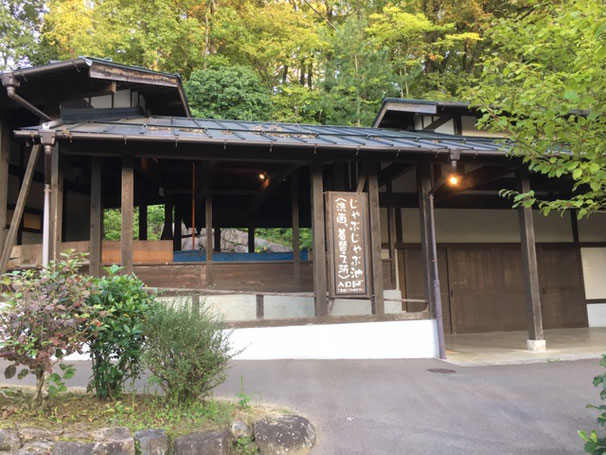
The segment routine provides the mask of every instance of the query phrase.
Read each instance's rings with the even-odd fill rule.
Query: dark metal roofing
[[[372,123],[373,127],[380,127],[381,120],[389,110],[388,105],[400,104],[417,105],[431,106],[435,107],[436,113],[439,109],[440,111],[457,110],[468,110],[472,116],[476,108],[467,102],[447,100],[427,100],[419,99],[399,98],[387,97],[382,100],[381,105]]]
[[[104,120],[88,121],[62,125],[50,129],[54,131],[57,139],[156,141],[179,143],[231,144],[302,148],[405,151],[428,152],[456,150],[464,154],[482,154],[499,155],[503,154],[503,141],[490,138],[455,136],[429,132],[326,125],[305,125],[282,123],[198,119],[182,117],[133,117],[114,121]],[[43,125],[24,128],[14,132],[17,137],[38,137]]]

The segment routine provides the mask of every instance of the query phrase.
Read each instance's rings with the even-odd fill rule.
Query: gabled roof
[[[139,67],[117,64],[107,60],[88,57],[79,57],[70,60],[54,62],[43,65],[3,72],[3,79],[11,74],[19,83],[17,93],[31,103],[37,106],[52,105],[66,100],[106,94],[120,88],[130,88],[144,95],[148,94],[151,101],[150,109],[154,113],[165,115],[190,115],[180,76],[176,74],[158,72]],[[0,110],[16,107],[7,96],[4,90],[0,89]]]
[[[467,102],[453,101],[427,100],[416,99],[394,98],[384,98],[377,114],[372,124],[375,127],[391,127],[395,126],[391,117],[395,118],[404,115],[414,116],[415,114],[438,115],[475,115],[477,110]]]
[[[116,121],[104,120],[87,121],[62,125],[51,128],[57,139],[84,140],[113,140],[120,141],[182,143],[264,146],[278,148],[317,150],[326,149],[434,153],[455,150],[466,155],[504,155],[502,140],[495,140],[490,138],[455,136],[423,131],[409,131],[374,128],[322,125],[305,125],[282,123],[199,119],[167,116],[124,118]],[[34,126],[15,131],[17,137],[38,138],[42,127]]]

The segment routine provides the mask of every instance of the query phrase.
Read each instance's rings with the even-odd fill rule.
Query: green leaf
[[[16,367],[14,364],[10,364],[4,371],[4,375],[6,379],[10,379],[15,376],[16,372]]]
[[[17,377],[20,380],[24,378],[29,372],[30,371],[26,368],[23,368],[19,373]]]

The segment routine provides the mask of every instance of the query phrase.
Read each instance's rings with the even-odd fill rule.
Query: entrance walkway
[[[445,336],[447,361],[454,364],[464,366],[495,365],[529,363],[599,358],[606,353],[606,328],[573,328],[569,329],[553,329],[544,331],[548,350],[540,352],[532,352],[525,349],[528,332],[524,331],[483,333],[475,334],[453,334]]]

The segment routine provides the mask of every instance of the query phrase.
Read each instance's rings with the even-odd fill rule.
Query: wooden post
[[[4,246],[7,234],[8,211],[9,162],[10,144],[10,127],[5,123],[0,121],[0,248]]]
[[[206,285],[208,286],[212,285],[212,262],[213,252],[211,247],[213,239],[212,234],[213,223],[212,218],[212,206],[213,208],[212,199],[212,167],[208,167],[206,175],[205,188],[205,220],[206,224],[205,228],[206,240],[205,244],[206,246]]]
[[[301,284],[300,246],[299,225],[299,212],[298,191],[297,170],[291,174],[291,201],[292,233],[292,243],[293,257],[294,277],[295,285],[298,286]]]
[[[11,251],[15,243],[17,232],[21,223],[22,216],[31,186],[35,165],[38,157],[40,146],[35,144],[31,150],[27,166],[14,211],[9,229],[5,239],[4,245],[0,259],[0,274],[3,274],[6,270],[7,265],[10,258]]]
[[[216,252],[220,252],[221,250],[221,228],[215,227],[214,230],[214,251]]]
[[[421,229],[421,246],[423,262],[423,271],[425,294],[425,298],[429,303],[429,307],[433,312],[432,289],[432,285],[431,245],[430,222],[428,196],[432,186],[431,175],[431,170],[430,163],[424,162],[418,164],[416,170],[417,184],[417,188],[419,200],[419,205]]]
[[[181,204],[175,201],[174,208],[174,223],[173,246],[173,251],[182,251],[182,219]]]
[[[386,186],[387,193],[389,201],[387,209],[388,238],[389,250],[389,255],[391,263],[390,271],[391,275],[391,280],[394,285],[394,288],[397,288],[396,258],[395,239],[396,234],[395,213],[395,209],[392,204],[391,200],[392,190],[392,184],[390,181]]]
[[[321,162],[313,162],[311,166],[311,181],[312,223],[313,251],[313,260],[312,264],[313,272],[313,280],[315,303],[315,316],[328,316],[327,283],[325,228],[323,185],[323,167]]]
[[[524,279],[526,290],[527,312],[528,320],[529,338],[527,341],[527,349],[534,351],[546,349],[546,345],[543,332],[542,315],[536,250],[532,208],[519,207],[518,210],[521,239],[522,260]],[[528,175],[519,169],[516,173],[519,191],[523,193],[530,191],[530,184]]]
[[[147,240],[148,223],[147,204],[139,204],[139,208],[138,237],[139,240]]]
[[[173,238],[173,201],[166,198],[164,206],[164,225],[161,237],[162,240],[169,240]]]
[[[255,251],[255,229],[251,223],[248,228],[248,252],[250,253],[254,253]]]
[[[129,274],[133,273],[133,214],[134,192],[133,158],[129,156],[122,156],[122,163],[121,188],[121,215],[122,219],[121,228],[121,263],[124,273]]]
[[[383,275],[381,253],[381,238],[380,215],[379,197],[378,176],[378,164],[369,163],[367,167],[367,171],[369,198],[370,231],[373,283],[373,290],[374,314],[380,315],[384,314],[384,290]]]
[[[97,157],[91,157],[91,202],[90,225],[89,268],[90,275],[100,277],[101,269],[102,242],[103,234],[103,217],[102,194],[102,171],[101,158]]]
[[[63,192],[62,177],[59,149],[59,145],[55,144],[52,149],[51,155],[50,212],[49,255],[49,259],[55,261],[59,258],[62,238],[62,224]]]

